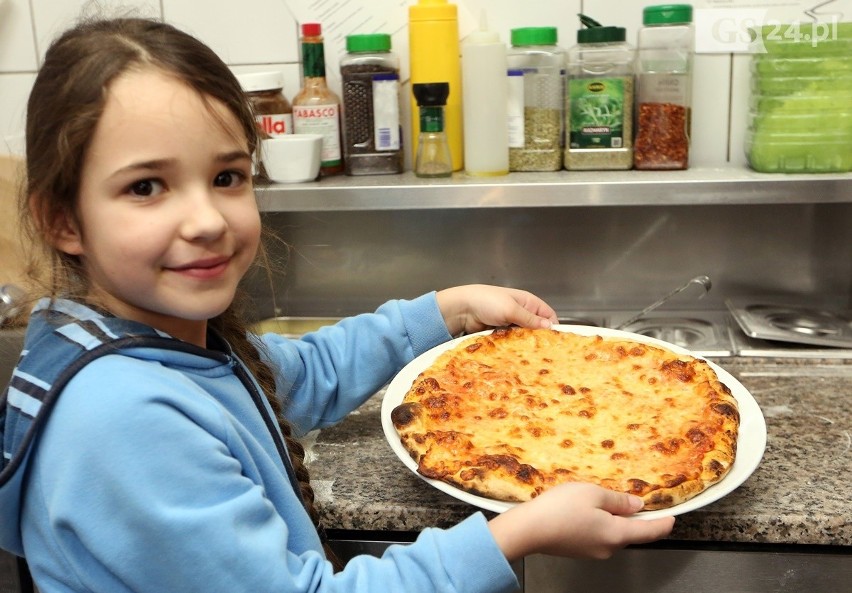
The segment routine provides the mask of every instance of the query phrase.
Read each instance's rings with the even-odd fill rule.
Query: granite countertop
[[[732,542],[852,546],[852,498],[849,493],[852,469],[852,361],[830,360],[728,358],[715,361],[747,387],[761,408],[767,423],[767,447],[759,467],[740,487],[717,502],[678,517],[671,539],[701,542]],[[479,509],[433,488],[408,469],[391,450],[381,429],[381,391],[337,426],[313,434],[314,442],[309,444],[309,465],[320,511],[327,529],[416,532],[430,526],[449,527]]]

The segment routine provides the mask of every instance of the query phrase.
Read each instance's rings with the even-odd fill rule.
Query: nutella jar
[[[253,106],[258,127],[262,138],[273,137],[293,133],[293,123],[292,106],[283,93],[284,80],[282,71],[262,72],[237,75],[237,78]]]

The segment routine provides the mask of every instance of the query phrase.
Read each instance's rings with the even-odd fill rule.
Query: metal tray
[[[846,348],[852,347],[852,317],[849,312],[834,312],[799,304],[767,301],[755,302],[745,302],[728,299],[726,303],[734,319],[747,336],[760,339],[823,346]]]

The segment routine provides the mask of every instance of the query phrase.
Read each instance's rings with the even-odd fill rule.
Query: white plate
[[[757,402],[744,386],[729,373],[711,361],[707,361],[719,378],[731,391],[738,403],[740,418],[736,460],[727,475],[721,480],[690,500],[670,508],[640,512],[634,516],[640,519],[646,519],[683,514],[700,508],[720,499],[740,486],[757,468],[765,451],[767,434],[765,420]],[[481,508],[499,513],[512,508],[516,503],[491,499],[471,494],[442,481],[426,478],[417,472],[417,465],[403,446],[390,418],[392,410],[402,403],[404,397],[419,374],[431,365],[440,354],[472,336],[469,335],[449,341],[422,354],[403,368],[390,383],[383,399],[381,412],[382,426],[386,438],[393,451],[406,466],[419,477],[437,489],[458,499]],[[573,325],[554,325],[553,329],[584,335],[597,335],[610,338],[622,338],[659,345],[677,353],[690,354],[688,350],[676,345],[656,339],[629,332],[591,326]],[[486,335],[489,331],[472,335]]]

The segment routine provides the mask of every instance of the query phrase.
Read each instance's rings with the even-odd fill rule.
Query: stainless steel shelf
[[[476,178],[459,173],[445,179],[420,179],[409,172],[398,175],[363,176],[357,177],[338,176],[314,182],[290,185],[274,184],[256,189],[262,212],[445,209],[482,208],[676,205],[718,205],[796,203],[831,203],[852,202],[852,173],[830,174],[765,174],[738,167],[656,172],[648,171],[562,171],[550,173],[514,173],[498,177]]]

